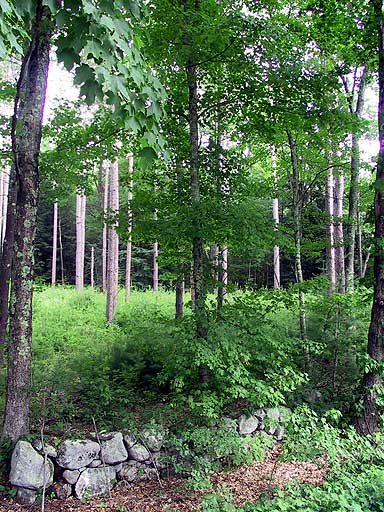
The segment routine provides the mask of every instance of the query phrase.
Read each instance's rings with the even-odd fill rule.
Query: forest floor
[[[119,483],[108,496],[90,498],[85,504],[73,497],[63,501],[53,500],[47,500],[45,507],[45,512],[94,512],[98,511],[119,512],[190,512],[199,510],[204,500],[214,493],[219,496],[230,497],[230,501],[237,507],[257,501],[260,496],[264,494],[272,498],[278,489],[282,488],[288,483],[294,481],[316,485],[322,485],[328,470],[328,466],[325,456],[310,462],[300,462],[296,461],[282,462],[278,458],[281,453],[281,446],[277,444],[267,452],[265,459],[261,461],[239,467],[228,472],[220,471],[211,476],[212,489],[198,491],[186,488],[186,479],[174,477],[161,481],[161,487],[158,481],[148,481],[131,486],[123,482]],[[0,512],[19,511],[36,511],[41,510],[41,503],[31,507],[24,507],[2,497],[0,501]]]

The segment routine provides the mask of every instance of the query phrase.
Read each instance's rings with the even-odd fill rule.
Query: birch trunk
[[[58,226],[59,244],[60,261],[61,273],[61,284],[64,285],[64,266],[63,249],[62,238],[61,223],[61,219],[60,214],[59,212],[58,222]]]
[[[327,222],[326,231],[327,235],[326,256],[326,271],[329,282],[329,290],[330,294],[334,293],[336,286],[335,257],[334,225],[334,179],[332,169],[330,166],[327,171],[326,181],[325,208],[326,206]]]
[[[131,273],[132,251],[132,210],[133,184],[133,155],[129,153],[128,158],[128,184],[129,188],[128,193],[128,240],[126,252],[126,264],[125,287],[125,297],[127,304],[130,300],[131,290]]]
[[[375,245],[374,268],[374,294],[368,338],[367,354],[379,364],[364,375],[362,383],[363,393],[363,414],[355,420],[357,431],[364,434],[370,434],[380,429],[381,411],[379,396],[379,392],[382,385],[382,379],[380,373],[380,366],[384,358],[384,248],[382,242],[384,235],[384,191],[382,185],[384,178],[384,20],[381,0],[370,0],[376,14],[378,36],[379,84],[378,127],[380,145],[376,173],[376,180],[374,206],[375,210],[375,230],[374,237]]]
[[[334,216],[335,220],[334,231],[335,253],[336,288],[339,293],[345,293],[345,267],[344,246],[343,223],[343,209],[344,187],[344,176],[339,173],[335,175],[334,198]]]
[[[273,210],[273,217],[275,229],[276,233],[278,231],[279,223],[279,201],[278,197],[277,176],[276,150],[274,146],[271,146],[271,157],[272,173],[273,187],[274,195],[272,204]],[[274,279],[274,288],[279,289],[281,285],[280,257],[280,247],[277,245],[275,245],[273,251],[273,257]]]
[[[108,246],[107,248],[108,241],[107,230],[107,226],[105,220],[103,222],[102,239],[102,288],[105,293],[107,289],[107,254]],[[110,162],[104,161],[102,162],[103,170],[104,187],[103,208],[103,215],[104,220],[107,214],[108,206],[109,175]]]
[[[159,274],[158,262],[157,260],[159,252],[158,247],[158,243],[157,241],[153,243],[152,250],[152,273],[153,291],[157,292],[158,290]]]
[[[119,241],[116,229],[118,225],[117,218],[119,211],[118,169],[118,163],[116,159],[111,165],[110,170],[109,199],[109,210],[111,215],[115,216],[114,220],[108,229],[108,247],[107,270],[107,288],[106,315],[107,323],[111,324],[114,318],[117,301],[118,285],[118,269]]]
[[[35,240],[39,179],[38,161],[40,150],[42,123],[49,64],[50,35],[47,31],[51,26],[41,0],[37,0],[36,15],[28,54],[23,60],[20,76],[17,86],[14,114],[12,125],[12,144],[17,190],[16,199],[12,271],[12,281],[10,319],[10,337],[8,347],[8,364],[6,402],[2,438],[14,441],[29,432],[30,381],[31,373],[33,269],[34,238]]]
[[[51,282],[52,286],[56,286],[56,280],[57,258],[57,241],[58,219],[58,205],[57,200],[54,204],[53,209],[53,230],[52,257],[52,263],[51,278]]]
[[[83,289],[84,285],[84,268],[85,246],[85,219],[86,201],[86,197],[83,192],[76,195],[76,289]]]

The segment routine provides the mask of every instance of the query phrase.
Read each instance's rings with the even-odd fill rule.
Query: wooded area
[[[138,419],[160,419],[167,429],[211,427],[223,416],[252,415],[255,409],[287,406],[294,411],[280,456],[303,461],[326,454],[329,473],[322,488],[291,489],[284,497],[271,493],[248,507],[226,508],[230,499],[200,510],[304,510],[313,511],[382,510],[383,443],[384,201],[384,14],[381,0],[325,0],[315,3],[304,0],[235,1],[223,0],[108,0],[30,0],[23,2],[0,0],[0,91],[1,113],[0,232],[0,405],[4,412],[1,438],[4,454],[19,440],[36,432],[49,436],[64,429],[125,429]],[[79,99],[65,101],[59,89],[54,105],[46,103],[46,86],[60,67],[70,74]],[[357,492],[348,491],[348,470]],[[317,450],[307,451],[305,435]],[[190,437],[189,448],[203,442]],[[373,494],[367,482],[376,481]]]

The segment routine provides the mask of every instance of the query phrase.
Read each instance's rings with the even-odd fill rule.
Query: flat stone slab
[[[78,440],[74,441],[70,440],[66,440],[61,443],[58,449],[58,455],[56,461],[58,465],[66,469],[75,470],[88,466],[93,460],[97,458],[100,451],[100,445],[94,441],[88,440]]]

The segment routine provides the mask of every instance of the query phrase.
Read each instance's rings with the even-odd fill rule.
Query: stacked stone
[[[9,481],[17,490],[17,501],[27,505],[31,505],[36,501],[37,493],[44,489],[52,488],[58,498],[63,499],[73,495],[79,499],[108,493],[117,481],[123,480],[132,484],[142,480],[159,478],[165,467],[161,460],[167,458],[163,448],[165,433],[159,425],[152,428],[143,430],[139,437],[131,433],[124,434],[117,432],[95,435],[83,440],[62,440],[57,449],[49,444],[42,445],[41,441],[29,442],[19,441],[13,451]],[[280,442],[284,436],[284,424],[291,414],[290,409],[284,407],[257,409],[249,416],[243,415],[237,419],[223,418],[223,424],[229,431],[242,435],[253,435],[260,433],[272,435]]]
[[[12,455],[10,476],[9,481],[17,490],[17,500],[23,504],[30,505],[35,502],[38,491],[52,487],[56,495],[61,500],[73,495],[79,499],[108,493],[119,479],[132,483],[145,479],[157,478],[161,450],[164,436],[162,432],[153,433],[145,429],[138,440],[133,434],[124,434],[117,432],[100,435],[93,439],[79,440],[65,440],[60,443],[57,450],[51,445],[42,446],[42,442],[30,443],[21,440],[17,443]]]

